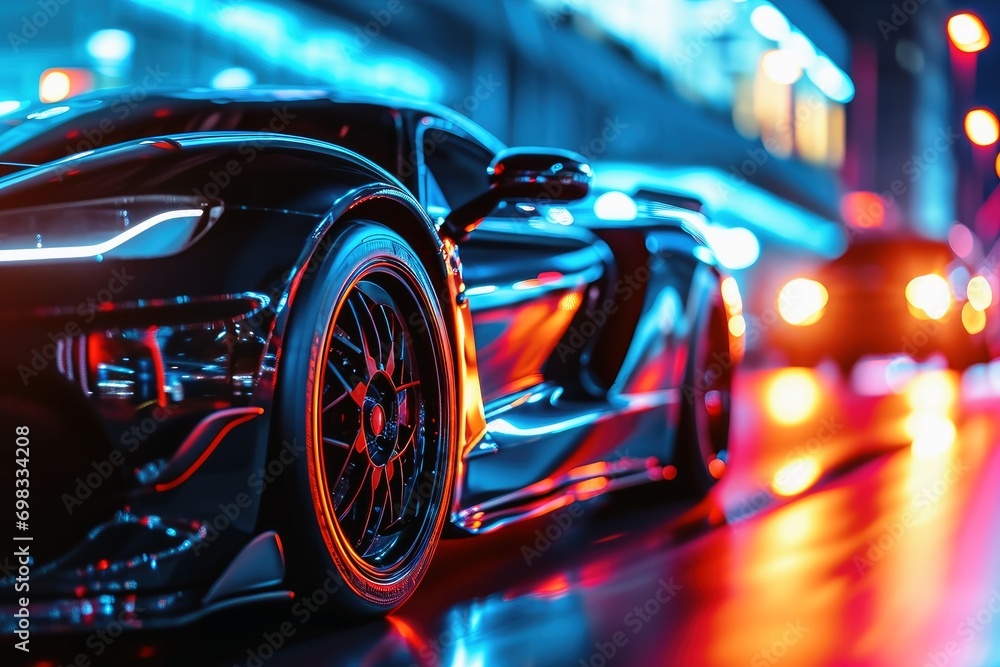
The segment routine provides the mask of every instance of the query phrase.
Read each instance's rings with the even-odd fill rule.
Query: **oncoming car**
[[[157,91],[121,118],[114,114],[113,93],[98,93],[7,116],[0,134],[0,284],[9,286],[0,305],[0,419],[5,433],[21,427],[30,446],[31,600],[35,627],[76,630],[112,617],[135,628],[169,626],[238,604],[285,600],[302,590],[333,589],[329,608],[343,615],[381,615],[406,601],[425,573],[441,537],[484,533],[621,487],[656,481],[693,495],[704,494],[725,469],[733,365],[729,319],[738,316],[738,290],[728,289],[705,242],[680,214],[607,221],[574,206],[590,194],[591,169],[579,155],[557,150],[507,148],[470,121],[444,109],[390,100],[301,91]],[[14,632],[15,580],[0,580],[5,632]]]
[[[795,278],[784,284],[774,304],[780,318],[775,328],[780,347],[787,352],[792,366],[814,366],[827,357],[834,360],[846,375],[863,356],[907,355],[920,362],[936,354],[945,357],[950,368],[959,369],[991,360],[990,330],[997,324],[992,283],[955,255],[946,242],[916,237],[870,233],[855,240],[842,256],[821,266],[813,275]]]

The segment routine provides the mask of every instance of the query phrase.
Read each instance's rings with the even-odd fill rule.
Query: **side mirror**
[[[458,243],[463,242],[488,215],[503,201],[537,201],[556,203],[572,202],[585,198],[589,193],[593,177],[593,170],[582,156],[574,152],[555,149],[520,148],[506,150],[497,155],[488,169],[490,187],[486,192],[453,210],[441,226],[440,233]]]

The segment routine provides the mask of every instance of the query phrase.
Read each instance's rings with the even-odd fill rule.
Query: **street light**
[[[1000,121],[992,111],[984,108],[977,108],[968,112],[965,119],[965,129],[970,141],[979,146],[990,146],[1000,140]]]
[[[995,145],[1000,137],[1000,125],[994,112],[983,109],[974,108],[964,115],[965,130],[972,144],[970,154],[962,150],[962,155],[972,159],[960,159],[958,167],[958,185],[956,193],[956,206],[959,219],[971,223],[975,221],[975,230],[985,242],[992,243],[996,236],[996,229],[993,224],[986,225],[979,214],[984,201],[984,192],[991,180],[994,165],[992,152],[983,148]],[[967,12],[960,12],[951,16],[947,23],[954,90],[954,102],[956,109],[968,109],[976,106],[977,73],[979,54],[990,45],[991,37],[988,29],[977,15]]]
[[[948,34],[952,42],[958,50],[968,53],[976,53],[986,48],[990,42],[990,35],[988,29],[978,17],[970,13],[965,12],[954,15],[950,18],[947,25]]]

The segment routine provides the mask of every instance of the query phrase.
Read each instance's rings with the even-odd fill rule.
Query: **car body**
[[[847,373],[861,357],[905,355],[921,362],[936,354],[944,357],[951,368],[960,369],[991,359],[992,330],[996,327],[996,308],[989,276],[978,275],[973,267],[953,253],[947,242],[907,235],[882,234],[871,231],[857,237],[842,256],[820,266],[813,274],[789,280],[776,297],[771,319],[780,348],[787,352],[792,365],[811,366],[831,357]]]
[[[747,360],[753,365],[780,362],[780,356],[772,353],[778,346],[772,343],[773,322],[761,318],[774,316],[774,296],[790,279],[808,274],[824,263],[842,255],[847,245],[848,231],[839,220],[823,213],[822,207],[807,208],[727,170],[700,165],[682,164],[657,164],[601,161],[595,168],[595,182],[598,186],[621,191],[638,200],[660,202],[703,211],[709,220],[705,235],[723,269],[737,281],[743,294],[746,333],[743,343]]]
[[[113,619],[129,627],[158,627],[188,621],[232,605],[290,599],[295,590],[326,590],[337,613],[384,614],[404,601],[422,577],[439,537],[480,534],[624,486],[668,479],[688,492],[703,493],[725,469],[731,376],[738,357],[728,321],[741,315],[738,289],[723,280],[690,212],[663,206],[615,221],[594,216],[583,160],[565,152],[510,151],[476,125],[442,107],[310,91],[160,91],[139,102],[103,92],[5,118],[0,149],[8,174],[0,184],[0,284],[16,286],[0,302],[0,421],[6,434],[17,432],[30,473],[31,607],[36,630],[78,630]],[[17,630],[18,585],[10,569],[0,586],[7,634]]]

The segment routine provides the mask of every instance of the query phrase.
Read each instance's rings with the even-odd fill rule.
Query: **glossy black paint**
[[[147,260],[70,260],[48,263],[0,263],[0,285],[17,285],[0,301],[0,421],[31,424],[38,442],[75,444],[38,465],[38,523],[49,527],[52,537],[35,554],[43,595],[59,613],[55,629],[100,622],[100,615],[87,617],[81,602],[110,594],[112,609],[169,589],[155,614],[136,615],[134,627],[172,623],[241,597],[283,599],[275,568],[239,573],[240,554],[275,527],[274,515],[295,508],[266,509],[268,487],[300,445],[271,438],[275,388],[282,375],[283,341],[299,283],[329,248],[334,231],[350,219],[372,219],[390,226],[412,245],[437,284],[457,362],[461,462],[450,513],[453,533],[479,533],[624,485],[660,479],[674,456],[684,368],[700,310],[718,293],[720,277],[707,246],[691,225],[691,212],[668,208],[627,221],[601,221],[593,215],[592,198],[565,209],[548,204],[502,203],[459,247],[439,233],[425,177],[428,128],[493,157],[504,148],[482,130],[446,110],[383,102],[326,99],[271,92],[220,97],[215,93],[162,94],[149,99],[100,140],[106,147],[58,160],[69,136],[80,136],[102,117],[99,97],[81,100],[83,108],[19,144],[0,134],[0,159],[44,163],[0,179],[0,208],[152,194],[199,195],[221,204],[225,210],[205,236],[179,255]],[[371,117],[379,123],[357,131],[373,160],[317,139],[296,137],[296,120],[321,119],[342,140]],[[261,112],[279,106],[287,124],[258,133]],[[7,603],[14,597],[10,578],[0,581],[0,597]],[[211,132],[162,134],[156,130],[180,127]]]

